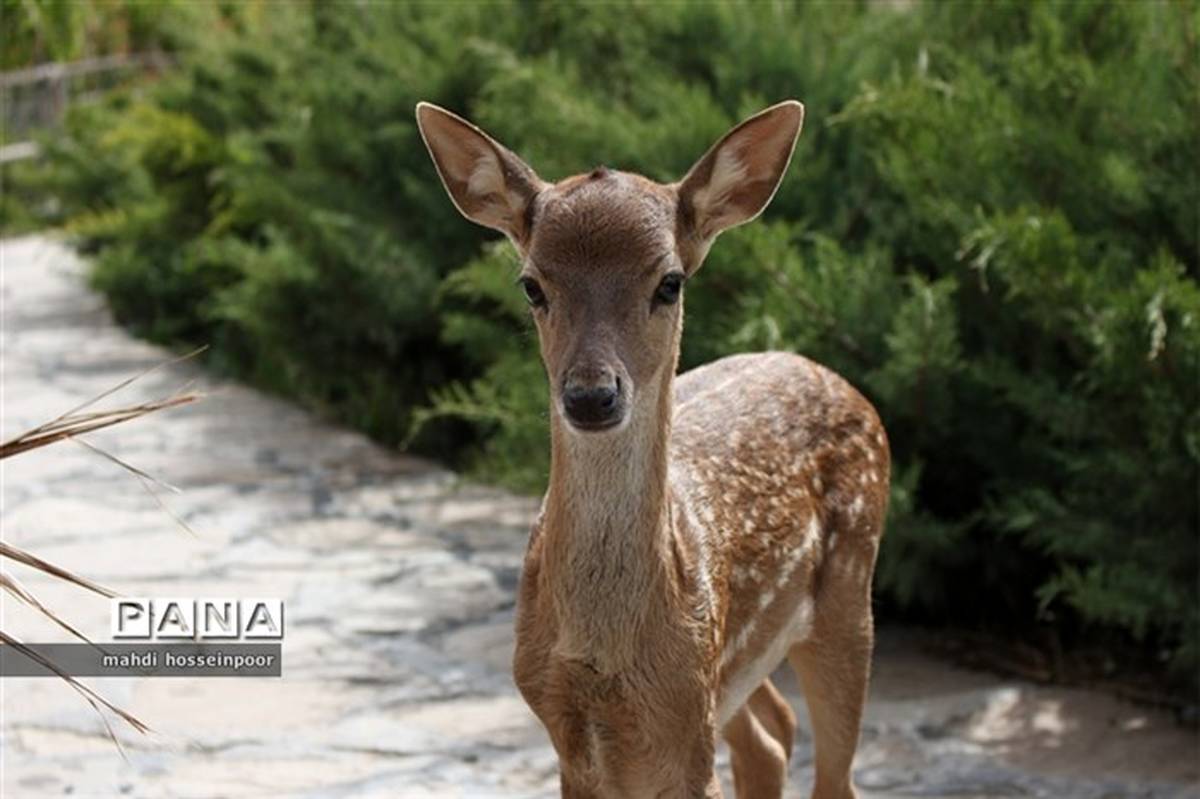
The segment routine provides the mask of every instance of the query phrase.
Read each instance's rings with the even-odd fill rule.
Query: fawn
[[[887,505],[890,456],[885,432],[873,407],[840,376],[797,355],[779,352],[730,356],[676,377],[685,282],[695,274],[718,233],[757,217],[773,196],[790,162],[805,114],[802,104],[790,100],[768,108],[729,131],[678,182],[668,185],[604,167],[554,183],[545,182],[516,155],[463,118],[424,102],[417,106],[418,126],[445,188],[464,217],[507,234],[522,260],[519,282],[529,303],[551,389],[551,472],[541,512],[531,531],[518,598],[514,676],[522,695],[547,730],[558,754],[563,797],[720,797],[713,759],[718,731],[729,743],[737,797],[781,797],[797,718],[768,678],[786,657],[805,692],[814,735],[816,799],[855,798],[850,774],[865,700],[873,638],[871,583]]]

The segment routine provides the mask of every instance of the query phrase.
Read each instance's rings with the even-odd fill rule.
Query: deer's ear
[[[477,127],[449,111],[422,101],[416,108],[418,126],[445,188],[459,211],[470,220],[505,233],[518,247],[522,247],[528,236],[527,212],[535,196],[545,185],[528,165]]]
[[[699,245],[706,247],[719,232],[754,219],[763,211],[774,195],[788,166],[803,123],[804,108],[801,103],[791,100],[775,105],[742,122],[723,137],[696,163],[678,185],[680,218],[683,226]]]

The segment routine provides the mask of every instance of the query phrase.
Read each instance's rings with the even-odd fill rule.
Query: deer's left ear
[[[797,101],[789,100],[773,106],[746,120],[731,130],[700,159],[677,186],[681,225],[703,252],[720,231],[753,220],[763,211],[774,195],[789,164],[804,118],[804,106]]]

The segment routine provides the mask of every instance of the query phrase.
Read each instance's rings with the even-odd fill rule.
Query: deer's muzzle
[[[625,416],[625,404],[623,400],[619,378],[613,377],[610,382],[589,385],[567,382],[561,393],[564,416],[572,426],[582,431],[598,431],[608,429],[619,424]]]

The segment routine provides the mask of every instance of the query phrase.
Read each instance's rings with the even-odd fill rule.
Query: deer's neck
[[[636,639],[652,624],[665,603],[670,547],[670,513],[667,484],[673,368],[653,387],[657,394],[634,406],[626,429],[608,434],[582,434],[569,430],[556,413],[552,415],[552,462],[543,520],[548,567],[543,570],[558,611],[560,634],[557,654],[590,661],[602,671],[618,670],[629,663]]]

